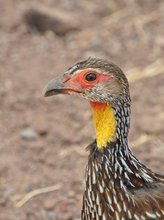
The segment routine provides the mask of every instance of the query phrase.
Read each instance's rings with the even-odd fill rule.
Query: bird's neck
[[[109,143],[114,142],[118,139],[122,142],[127,142],[128,133],[130,121],[129,119],[130,115],[130,107],[123,107],[118,105],[116,108],[112,107],[110,104],[106,103],[102,103],[90,102],[92,108],[93,114],[93,118],[96,135],[97,146],[99,150],[101,150],[105,148]]]
[[[138,177],[136,173],[139,172],[143,179],[147,181],[152,181],[148,174],[149,172],[146,167],[145,167],[136,159],[128,145],[128,134],[130,123],[130,105],[123,105],[123,103],[117,103],[117,106],[112,107],[108,104],[104,103],[91,103],[93,111],[94,124],[96,132],[96,141],[94,146],[92,145],[91,153],[90,155],[92,159],[100,162],[102,159],[103,163],[107,158],[107,163],[111,169],[113,166],[114,171],[120,173],[123,168],[128,171],[129,175],[133,174],[137,179]],[[117,168],[119,170],[114,170]]]

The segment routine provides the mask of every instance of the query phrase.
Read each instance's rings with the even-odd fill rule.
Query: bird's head
[[[84,97],[85,98],[92,102],[101,103],[109,103],[114,105],[118,101],[124,99],[129,100],[129,89],[128,82],[124,74],[121,69],[114,64],[102,59],[94,58],[90,58],[80,62],[76,64],[63,73],[57,76],[52,80],[47,85],[44,90],[44,96],[50,96],[58,94],[68,94],[72,95],[72,94]]]
[[[58,94],[72,94],[84,97],[84,98],[88,99],[91,104],[94,116],[94,122],[96,133],[97,141],[97,145],[99,149],[104,148],[110,142],[112,142],[118,138],[122,125],[122,121],[120,119],[120,115],[125,113],[122,118],[124,118],[125,129],[127,129],[121,133],[126,138],[128,131],[129,122],[125,122],[125,117],[127,117],[130,112],[124,110],[131,105],[130,104],[129,87],[127,79],[121,69],[114,64],[102,59],[94,58],[90,58],[80,62],[70,68],[62,74],[57,76],[52,80],[47,85],[44,90],[44,96],[50,96]],[[117,122],[116,109],[120,111],[118,120]]]

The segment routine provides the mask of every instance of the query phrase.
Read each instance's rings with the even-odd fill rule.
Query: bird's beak
[[[72,92],[81,93],[81,91],[77,88],[76,88],[72,85],[70,85],[68,81],[69,81],[69,78],[68,77],[64,77],[61,75],[60,75],[56,77],[49,82],[46,86],[43,91],[43,96],[46,96],[44,97],[60,94],[69,94],[70,90]]]
[[[43,90],[43,96],[45,96],[45,97],[54,95],[59,94],[64,92],[64,83],[62,81],[62,77],[58,76],[57,77],[53,79],[47,84]]]

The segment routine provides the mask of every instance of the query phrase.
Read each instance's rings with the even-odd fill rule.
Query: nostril
[[[70,78],[71,77],[66,77],[61,81],[64,83],[66,83]]]

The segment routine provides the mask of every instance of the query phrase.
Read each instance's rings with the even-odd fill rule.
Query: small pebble
[[[56,215],[54,211],[49,211],[48,210],[47,215],[48,220],[55,220],[55,217]]]
[[[3,196],[5,198],[10,198],[11,196],[12,194],[13,196],[14,190],[15,189],[8,187],[5,191],[4,189]]]
[[[96,36],[92,38],[90,42],[92,46],[100,46],[102,43],[102,39],[99,37]]]
[[[30,128],[25,128],[27,129],[23,129],[20,134],[21,138],[25,140],[34,140],[38,138],[38,134],[34,129]]]
[[[50,199],[49,200],[45,200],[44,205],[45,210],[50,211],[54,209],[55,205],[54,201]]]

